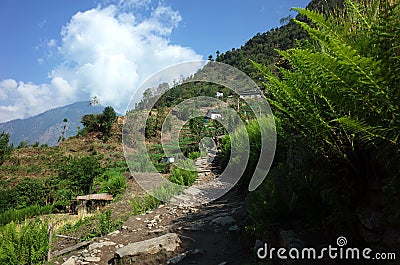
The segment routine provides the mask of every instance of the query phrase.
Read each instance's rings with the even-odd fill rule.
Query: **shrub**
[[[102,132],[107,139],[110,135],[113,124],[116,119],[116,113],[114,109],[110,106],[109,106],[104,109],[102,114],[92,114],[84,115],[81,120],[81,123],[84,125],[87,132]],[[83,133],[82,131],[81,134]]]
[[[155,208],[160,205],[161,202],[156,198],[149,194],[144,195],[146,196],[136,196],[132,199],[130,201],[131,211],[133,215],[141,214],[147,211]]]
[[[106,177],[109,178],[101,183],[100,186],[101,186],[100,191],[101,192],[109,193],[115,197],[117,195],[123,192],[126,188],[127,187],[126,178],[123,176],[118,172],[113,172],[113,174],[107,173],[110,175]]]
[[[66,158],[63,162],[59,164],[59,175],[60,179],[63,179],[68,181],[70,189],[78,193],[90,193],[92,184],[95,177],[100,175],[105,171],[101,166],[99,157],[89,156],[87,157],[76,157],[74,158],[70,157]]]
[[[151,193],[143,196],[136,196],[130,200],[131,209],[132,207],[131,213],[134,215],[145,213],[147,211],[153,209],[157,207],[164,201],[168,201],[174,196],[180,193],[183,189],[183,188],[170,183],[166,183],[151,191]]]
[[[69,224],[65,225],[61,230],[62,233],[76,235],[74,236],[78,236],[83,240],[87,240],[94,237],[98,237],[103,236],[119,228],[122,224],[122,220],[118,219],[116,220],[113,215],[112,211],[108,209],[100,212],[93,216],[81,219],[73,225]]]
[[[188,157],[189,159],[194,160],[200,157],[201,157],[201,153],[199,152],[193,152],[189,154]]]
[[[0,264],[17,265],[37,265],[42,264],[46,261],[49,244],[48,227],[48,223],[38,220],[28,221],[19,226],[12,222],[3,227],[0,227]]]
[[[193,184],[196,179],[197,175],[197,172],[195,172],[179,168],[176,168],[172,170],[172,174],[169,179],[172,182],[179,185],[189,186]]]
[[[294,9],[313,23],[297,22],[310,36],[312,41],[301,47],[278,52],[285,63],[274,67],[254,64],[266,77],[266,95],[275,112],[282,124],[283,132],[279,136],[287,141],[288,145],[284,151],[287,159],[286,165],[290,168],[293,160],[300,160],[300,169],[303,176],[303,184],[309,183],[315,193],[321,195],[317,199],[323,203],[327,212],[325,222],[330,228],[343,227],[349,235],[358,229],[356,209],[368,202],[372,204],[373,208],[386,210],[385,222],[390,223],[400,217],[400,211],[391,211],[400,208],[399,141],[400,122],[399,113],[399,77],[400,53],[398,21],[400,6],[396,1],[371,1],[349,0],[345,2],[345,9],[326,17],[318,12],[305,9]],[[299,155],[294,159],[291,154],[293,149],[302,150],[301,153],[310,154],[314,159],[311,163]],[[370,195],[371,187],[385,199],[381,202]],[[265,194],[265,200],[270,199]]]
[[[269,135],[274,132],[274,124],[272,118],[264,117],[257,120],[252,120],[244,127],[238,129],[230,135],[225,136],[222,140],[222,144],[221,148],[222,158],[221,164],[224,169],[229,163],[233,164],[229,166],[237,167],[235,166],[241,167],[241,161],[245,158],[243,157],[246,152],[247,146],[245,143],[245,135],[247,135],[249,140],[249,155],[246,167],[242,177],[240,179],[238,185],[241,190],[247,190],[251,178],[257,166],[261,149],[261,136],[260,127],[265,135]],[[235,157],[232,157],[231,151],[233,144],[236,151]],[[268,141],[268,139],[264,139],[264,141]]]
[[[82,117],[81,122],[85,127],[87,132],[93,132],[100,131],[100,125],[101,115],[99,114],[87,114]]]
[[[323,209],[323,204],[319,198],[320,194],[312,189],[311,182],[304,177],[301,169],[290,167],[283,163],[273,167],[264,181],[255,191],[249,193],[246,199],[250,219],[254,225],[255,233],[265,239],[269,239],[279,228],[288,223],[295,227],[303,225],[312,226],[319,225],[325,213]]]
[[[10,189],[10,194],[9,198],[11,201],[11,206],[14,208],[22,208],[36,204],[43,205],[46,203],[46,195],[45,197],[46,192],[45,187],[43,181],[39,179],[29,178],[23,178],[11,191]]]
[[[28,147],[29,143],[26,141],[21,141],[17,147],[19,150],[19,148],[23,148]]]

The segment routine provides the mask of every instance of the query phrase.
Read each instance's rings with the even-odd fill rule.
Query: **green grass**
[[[80,219],[74,224],[66,224],[62,229],[61,227],[60,233],[71,235],[79,237],[82,241],[97,237],[103,236],[120,228],[124,220],[120,219],[115,219],[111,210],[107,210],[97,213],[96,215]]]
[[[19,223],[25,220],[26,219],[41,215],[49,214],[53,212],[54,208],[52,205],[42,206],[37,205],[33,205],[22,209],[10,209],[0,214],[0,225],[5,225],[13,221],[14,222]]]
[[[132,215],[142,214],[157,207],[162,204],[163,201],[169,201],[173,196],[177,195],[182,192],[183,188],[169,183],[165,183],[165,184],[158,188],[152,191],[151,194],[147,194],[143,196],[136,196],[130,200],[130,205],[132,209],[131,211]]]

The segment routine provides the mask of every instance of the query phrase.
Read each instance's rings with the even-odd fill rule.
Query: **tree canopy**
[[[9,134],[7,133],[2,132],[0,135],[0,165],[4,163],[4,162],[10,155],[13,148],[13,145],[9,145]]]

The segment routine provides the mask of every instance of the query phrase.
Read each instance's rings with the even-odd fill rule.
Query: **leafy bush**
[[[147,154],[145,152],[141,152],[139,151],[133,154],[128,154],[127,158],[127,162],[129,167],[131,171],[138,172],[153,172],[154,170],[154,168],[152,164],[148,162]]]
[[[178,162],[180,167],[172,169],[172,173],[169,179],[172,182],[179,185],[188,186],[192,185],[195,181],[197,177],[197,170],[194,165],[192,160],[183,160]]]
[[[100,187],[100,192],[103,192],[108,193],[114,196],[114,197],[119,194],[123,192],[126,188],[127,187],[126,178],[123,176],[118,172],[113,172],[112,174],[108,173],[107,180],[101,182]]]
[[[109,137],[111,132],[111,129],[115,120],[116,120],[116,113],[114,109],[110,106],[109,106],[104,109],[102,114],[92,114],[84,115],[81,120],[81,122],[85,127],[85,131],[90,132],[101,132],[103,133],[105,137]],[[80,132],[80,134],[84,134],[86,132]]]
[[[151,194],[147,194],[143,196],[136,196],[130,200],[131,209],[132,207],[131,213],[134,215],[145,213],[147,211],[153,209],[157,207],[164,201],[168,201],[174,196],[180,193],[183,189],[183,188],[170,183],[165,183],[165,184],[153,190],[152,190]]]
[[[328,213],[326,225],[338,227],[344,227],[348,233],[358,230],[354,220],[358,218],[354,209],[372,198],[367,198],[369,186],[381,189],[381,195],[387,195],[383,208],[400,208],[399,141],[400,121],[399,84],[400,49],[398,19],[400,12],[400,5],[394,1],[370,1],[348,0],[344,11],[337,12],[328,18],[317,12],[304,9],[295,9],[302,15],[307,17],[312,23],[297,22],[311,37],[313,42],[307,43],[302,47],[278,52],[285,63],[272,67],[253,64],[265,75],[267,96],[282,127],[280,137],[287,145],[285,152],[287,166],[291,169],[293,162],[299,162],[301,174],[304,178],[302,184],[309,182],[313,192],[320,195],[318,200],[324,204]],[[307,154],[315,158],[310,162],[298,154]],[[400,214],[398,209],[394,215],[390,210],[392,218],[398,218]],[[293,157],[293,150],[302,150]],[[266,201],[269,195],[265,195]]]
[[[320,199],[320,195],[317,191],[313,190],[311,181],[303,176],[303,169],[293,166],[289,166],[284,163],[280,163],[279,165],[275,165],[270,171],[267,177],[257,190],[249,193],[246,199],[250,218],[254,226],[256,234],[268,238],[283,225],[290,223],[292,227],[314,227],[320,224],[325,213],[322,203]]]
[[[156,198],[149,194],[144,195],[146,196],[136,196],[132,199],[130,201],[131,211],[133,215],[141,214],[146,212],[147,211],[155,208],[160,205],[161,202]]]
[[[174,184],[169,182],[167,182],[165,183],[159,187],[151,191],[151,196],[157,198],[162,201],[169,201],[172,197],[181,193],[185,188]]]
[[[12,222],[3,227],[0,227],[0,264],[17,265],[37,265],[42,264],[46,261],[49,244],[48,223],[38,220],[33,221],[28,221],[19,226]]]
[[[27,178],[23,178],[14,188],[3,191],[4,197],[2,198],[2,209],[4,209],[3,207],[12,208],[25,208],[25,207],[37,204],[40,205],[46,205],[46,192],[44,184],[41,179]]]
[[[93,216],[88,217],[80,219],[79,221],[72,225],[70,224],[65,225],[61,230],[61,233],[73,235],[77,236],[81,238],[81,240],[87,240],[94,237],[98,237],[103,236],[109,233],[118,229],[122,224],[122,220],[118,219],[116,220],[113,215],[112,211],[108,209],[100,212]]]
[[[189,186],[193,184],[197,177],[197,172],[195,172],[179,168],[176,168],[172,170],[172,174],[169,179],[170,179],[170,181],[176,184],[187,186]]]
[[[247,190],[250,180],[257,166],[261,149],[261,136],[260,127],[266,135],[272,132],[274,125],[272,122],[272,118],[263,117],[257,120],[252,120],[244,127],[237,130],[231,135],[225,136],[222,140],[221,153],[222,151],[222,159],[221,164],[224,169],[228,163],[232,163],[236,166],[241,163],[239,157],[235,157],[231,158],[232,141],[231,137],[237,148],[237,153],[241,154],[245,154],[247,145],[243,144],[245,141],[245,135],[247,135],[249,140],[249,155],[247,165],[242,177],[239,181],[238,185],[241,190]],[[228,159],[232,159],[231,161]]]
[[[63,162],[59,164],[59,178],[63,179],[68,181],[70,189],[78,193],[83,193],[87,194],[90,193],[92,184],[95,177],[100,175],[105,171],[101,166],[99,157],[89,156],[87,157],[70,157],[66,158]]]
[[[20,148],[24,148],[29,146],[29,143],[26,141],[21,141],[17,147],[19,149]]]
[[[193,152],[189,154],[188,157],[189,159],[194,160],[200,157],[201,157],[201,152]]]

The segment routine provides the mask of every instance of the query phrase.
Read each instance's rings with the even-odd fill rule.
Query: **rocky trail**
[[[218,199],[202,206],[198,203],[206,189],[225,186],[218,179],[215,168],[209,166],[208,162],[214,159],[214,155],[209,153],[208,157],[197,159],[196,164],[199,173],[197,181],[193,186],[174,198],[174,204],[165,204],[144,214],[130,217],[123,225],[121,229],[101,238],[96,238],[86,247],[65,256],[63,265],[96,264],[200,264],[208,265],[243,264],[252,264],[254,259],[250,251],[254,242],[246,242],[245,228],[247,213],[243,198],[234,189]]]

